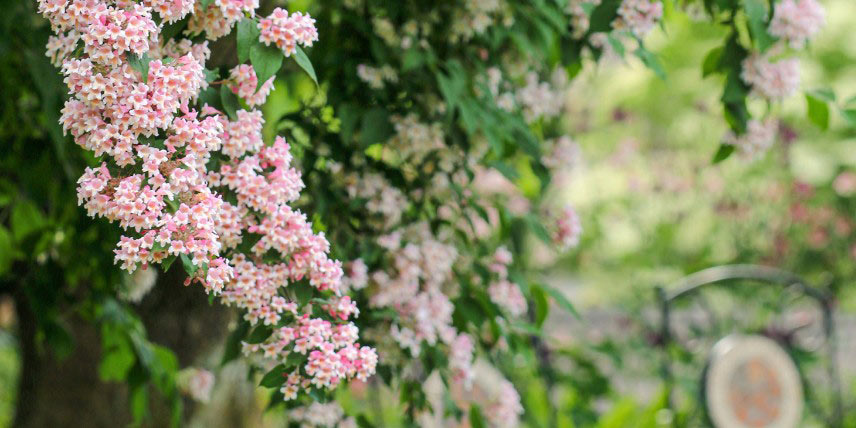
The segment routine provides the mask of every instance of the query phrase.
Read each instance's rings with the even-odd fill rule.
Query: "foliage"
[[[432,407],[421,384],[434,372],[441,376],[450,405],[442,417],[501,427],[522,417],[541,427],[593,423],[590,396],[609,390],[592,371],[592,384],[567,391],[558,409],[525,393],[523,403],[505,376],[492,391],[472,377],[475,360],[503,369],[516,388],[530,392],[557,380],[579,383],[580,379],[554,372],[545,357],[542,330],[552,302],[572,313],[575,308],[532,267],[537,240],[552,248],[575,246],[580,236],[577,213],[557,205],[550,192],[554,177],[570,168],[575,152],[563,119],[568,82],[594,62],[615,56],[636,58],[662,79],[670,78],[660,59],[645,46],[644,37],[663,15],[696,3],[538,0],[527,2],[391,2],[371,0],[325,0],[308,5],[321,39],[306,50],[263,43],[263,28],[253,8],[242,10],[233,24],[236,55],[205,64],[205,88],[190,105],[202,111],[207,104],[227,123],[235,123],[276,85],[266,110],[264,134],[269,145],[274,135],[287,137],[307,188],[293,204],[308,214],[313,232],[330,243],[330,256],[346,261],[344,282],[362,313],[354,322],[360,331],[360,343],[379,349],[378,381],[398,393],[407,424],[413,424]],[[38,112],[28,105],[5,109],[4,123],[28,124],[10,128],[13,151],[4,157],[3,213],[7,212],[0,235],[0,250],[0,274],[16,283],[27,272],[68,285],[41,292],[38,282],[23,288],[48,342],[61,350],[64,339],[52,316],[77,284],[86,291],[71,300],[101,329],[104,354],[100,372],[103,380],[126,381],[133,390],[134,415],[143,418],[149,384],[178,404],[175,377],[178,367],[170,351],[147,342],[130,306],[114,299],[120,279],[111,267],[116,230],[85,219],[75,207],[74,181],[84,167],[99,164],[71,147],[58,126],[62,84],[41,54],[48,33],[45,23],[33,24],[41,39],[10,23],[7,31],[20,37],[24,53],[3,60],[10,77],[26,82],[4,82],[22,93],[3,101],[39,99]],[[700,66],[705,75],[721,74],[722,104],[734,146],[751,127],[750,87],[741,75],[751,51],[766,52],[777,42],[767,29],[773,15],[764,2],[701,1],[707,18],[725,32]],[[258,354],[296,321],[286,315],[272,323],[259,321],[252,306],[244,306],[245,320],[229,338],[224,362],[237,357],[241,346]],[[220,286],[209,274],[220,254],[200,256],[153,247],[150,254],[125,266],[182,260],[181,266],[213,296],[236,287],[229,274]],[[275,389],[271,406],[280,405],[290,385],[287,373],[307,374],[304,352],[282,351],[273,362],[257,357],[261,386]],[[334,318],[341,298],[323,287],[294,279],[293,286],[277,291],[313,317]],[[199,46],[219,28],[185,18],[163,24],[161,45],[184,38]],[[600,425],[623,426],[632,418],[649,427],[663,404],[661,399],[645,409],[623,402]],[[824,90],[807,93],[810,120],[825,129],[835,97]],[[128,51],[124,59],[144,84],[152,75],[152,61],[168,65],[171,60]],[[285,405],[291,408],[329,400],[331,392],[305,385],[305,394]],[[161,150],[172,134],[164,129],[138,142]],[[293,253],[257,253],[259,266],[289,261]],[[217,154],[199,166],[218,172],[236,160]],[[473,387],[489,393],[472,399],[452,399],[455,389]],[[225,202],[240,205],[241,187],[216,190]],[[73,256],[81,245],[93,257],[89,267]],[[265,213],[254,207],[245,226],[264,221]],[[228,2],[200,2],[195,7],[210,11]],[[65,176],[47,184],[39,178],[55,175],[59,164]],[[48,200],[26,197],[47,185]],[[368,414],[354,414],[356,421],[383,424]],[[32,161],[33,141],[43,147],[41,160]],[[570,351],[568,358],[585,367],[586,357]],[[724,161],[733,150],[720,148],[715,160]],[[167,215],[178,213],[178,203],[170,198]],[[641,19],[626,8],[647,8]],[[21,69],[43,77],[35,84]],[[227,257],[249,250],[236,245]],[[47,258],[50,269],[33,269]],[[32,14],[25,5],[18,14]]]

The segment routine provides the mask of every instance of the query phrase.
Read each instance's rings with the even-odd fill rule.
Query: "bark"
[[[16,286],[15,296],[22,360],[16,414],[13,427],[63,427],[67,426],[108,427],[127,426],[131,421],[126,384],[100,382],[97,369],[101,358],[101,339],[96,326],[76,315],[65,316],[66,327],[75,342],[72,353],[64,359],[58,359],[53,352],[42,348],[36,341],[36,320],[26,296],[22,291],[26,284],[22,283]],[[138,311],[146,327],[149,339],[153,342],[168,347],[176,353],[181,367],[192,365],[219,343],[226,334],[229,312],[219,304],[209,305],[207,297],[199,284],[183,287],[184,271],[178,266],[161,276],[156,287],[143,299]],[[152,389],[151,413],[145,425],[161,427],[168,426],[170,415],[168,408]],[[193,412],[193,402],[185,401],[183,420]]]

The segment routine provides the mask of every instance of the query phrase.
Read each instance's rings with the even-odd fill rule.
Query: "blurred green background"
[[[562,375],[551,388],[521,371],[514,383],[529,386],[521,392],[529,426],[584,426],[617,427],[669,426],[682,416],[664,411],[655,348],[647,335],[657,327],[648,313],[656,307],[654,288],[706,267],[731,263],[760,263],[788,269],[827,289],[837,297],[841,371],[848,424],[856,425],[852,409],[856,387],[856,361],[844,356],[856,353],[856,218],[856,184],[847,185],[847,173],[856,173],[856,133],[845,117],[833,109],[829,131],[820,130],[806,119],[806,100],[800,94],[770,108],[781,121],[776,146],[762,159],[750,162],[735,156],[715,166],[711,161],[726,130],[718,102],[721,83],[714,77],[702,79],[701,66],[705,56],[724,36],[714,25],[693,18],[693,11],[667,9],[663,27],[649,35],[648,46],[659,55],[669,78],[661,80],[636,59],[604,59],[599,65],[589,64],[572,86],[566,129],[581,145],[584,161],[552,190],[554,198],[572,203],[581,215],[584,232],[581,246],[564,258],[554,260],[545,248],[540,261],[551,282],[560,287],[583,313],[580,320],[555,315],[548,323]],[[852,32],[856,3],[851,0],[827,0],[828,25],[801,56],[803,90],[830,88],[843,100],[856,95],[856,33]],[[11,424],[19,359],[17,344],[11,332],[10,302],[0,301],[0,427]],[[274,92],[265,108],[266,116],[281,115],[297,107],[298,90]],[[340,394],[344,407],[369,406],[360,392]],[[559,420],[546,420],[542,408],[560,402]],[[398,411],[394,404],[381,409],[389,426],[395,425]],[[806,418],[806,426],[823,426],[822,421]],[[750,105],[753,111],[763,112],[767,105]],[[384,394],[383,404],[395,402]]]

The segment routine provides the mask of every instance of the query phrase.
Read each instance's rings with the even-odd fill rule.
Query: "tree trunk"
[[[73,313],[65,317],[66,326],[74,341],[74,349],[70,355],[60,360],[36,342],[36,321],[26,297],[22,291],[26,284],[20,283],[14,293],[22,358],[16,414],[13,427],[63,427],[67,426],[112,427],[125,426],[131,422],[127,385],[119,383],[105,383],[99,380],[97,369],[101,359],[101,338],[96,326]],[[138,312],[144,323],[150,340],[174,351],[181,367],[192,365],[219,343],[226,333],[230,313],[219,304],[209,305],[203,289],[199,285],[183,286],[184,272],[179,266],[163,274],[156,285],[140,304]],[[170,413],[164,402],[152,393],[151,411],[145,425],[161,427],[169,425]],[[192,413],[193,402],[185,401],[183,420]]]

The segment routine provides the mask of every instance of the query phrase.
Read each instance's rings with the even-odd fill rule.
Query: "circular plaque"
[[[792,428],[798,426],[802,416],[803,394],[799,372],[789,355],[774,341],[762,336],[750,336],[734,335],[722,339],[713,348],[704,381],[705,396],[709,416],[715,426],[721,428]]]

